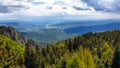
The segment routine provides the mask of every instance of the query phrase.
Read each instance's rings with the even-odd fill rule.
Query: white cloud
[[[101,12],[100,11],[96,11],[94,8],[94,6],[87,6],[89,5],[81,0],[0,0],[0,6],[4,6],[8,7],[12,5],[12,6],[15,5],[13,6],[17,5],[24,6],[23,8],[22,6],[22,10],[20,7],[14,7],[11,9],[12,8],[8,8],[10,9],[6,8],[7,10],[6,11],[10,10],[12,12],[6,13],[0,13],[0,18],[2,18],[2,20],[5,16],[9,18],[10,16],[13,17],[17,18],[21,18],[21,16],[49,16],[66,15],[67,17],[67,15],[71,16],[69,15],[73,16],[73,15],[82,17],[82,16],[86,17],[95,18],[117,18],[119,17],[120,19],[120,14],[118,13],[119,14],[115,13],[113,13],[103,12],[107,10],[106,9],[111,9],[112,11],[113,7],[111,7],[111,6],[113,2],[113,0],[100,0],[96,3],[98,3],[98,5],[102,5],[104,8],[105,6],[105,10]],[[75,7],[79,8],[78,9],[78,10],[74,8]],[[113,4],[114,6],[116,5],[114,4]],[[1,8],[0,10],[2,10]],[[25,8],[27,9],[24,9]]]
[[[86,3],[87,3],[88,6],[93,6],[94,7],[96,11],[103,11],[108,12],[112,12],[117,13],[115,12],[120,12],[120,8],[119,10],[120,6],[119,7],[120,3],[120,0],[81,0]]]

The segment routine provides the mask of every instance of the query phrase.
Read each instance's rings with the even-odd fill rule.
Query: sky
[[[0,0],[0,20],[9,20],[22,19],[26,19],[40,17],[47,17],[45,18],[54,17],[58,17],[70,19],[86,19],[84,20],[91,19],[119,19],[120,21],[120,0]]]

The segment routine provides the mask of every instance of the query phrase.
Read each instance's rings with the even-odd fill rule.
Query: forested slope
[[[7,37],[3,36],[5,34],[0,35],[0,67],[5,68],[43,68],[120,68],[120,31],[118,30],[113,30],[115,31],[110,31],[98,33],[92,33],[92,32],[79,36],[78,36],[73,39],[64,40],[54,44],[50,45],[48,45],[45,47],[38,46],[37,44],[33,46],[31,41],[28,42],[24,45],[19,44],[18,42],[14,41]]]
[[[17,67],[15,68],[22,66],[20,67],[25,66],[20,64],[23,63],[24,63],[24,56],[25,46],[19,44],[9,38],[6,37],[2,35],[0,35],[0,68],[14,68]]]

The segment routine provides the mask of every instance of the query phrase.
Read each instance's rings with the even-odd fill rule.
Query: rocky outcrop
[[[32,43],[29,43],[31,42],[20,33],[15,30],[16,29],[11,26],[5,27],[7,26],[0,26],[0,34],[1,34],[8,37],[17,42],[23,45],[26,45],[28,42],[30,45],[34,45],[33,46],[37,44],[32,40],[31,39]]]

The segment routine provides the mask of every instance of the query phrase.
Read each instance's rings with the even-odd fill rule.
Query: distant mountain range
[[[93,68],[120,68],[120,41],[119,43],[120,37],[120,30],[107,31],[105,32],[95,33],[89,32],[89,33],[77,36],[76,37],[72,39],[62,40],[58,42],[50,44],[52,45],[42,46],[37,44],[32,40],[25,38],[20,32],[16,31],[13,27],[9,26],[8,27],[4,26],[0,26],[0,67],[3,68],[90,68],[88,67]]]
[[[80,35],[83,34],[87,33],[88,32],[101,32],[109,30],[119,30],[120,28],[120,21],[118,20],[97,20],[92,21],[65,21],[54,23],[56,22],[51,22],[47,21],[47,23],[40,22],[38,23],[33,23],[35,22],[34,20],[32,24],[32,20],[29,24],[29,22],[21,21],[8,21],[0,22],[0,25],[11,26],[15,27],[17,31],[21,32],[21,34],[28,38],[30,38],[34,40],[38,43],[42,45],[50,44],[54,42],[61,41],[59,40],[64,40],[70,38],[72,38],[80,34]]]
[[[64,32],[68,34],[75,33],[80,34],[84,34],[88,32],[102,32],[112,30],[120,30],[120,22],[115,23],[117,22],[113,23],[111,23],[99,25],[85,26],[81,26],[73,27],[65,29],[64,28]]]

